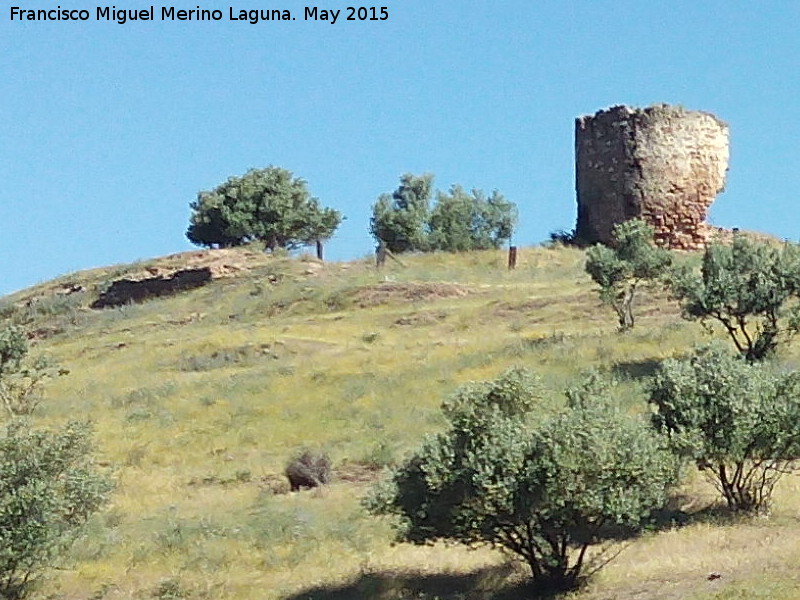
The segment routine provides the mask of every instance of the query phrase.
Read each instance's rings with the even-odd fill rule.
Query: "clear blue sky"
[[[546,239],[550,231],[574,227],[574,118],[615,104],[646,105],[663,101],[715,113],[731,127],[731,163],[727,189],[713,206],[711,223],[768,232],[792,239],[800,238],[800,150],[800,3],[795,2],[540,0],[383,0],[390,18],[382,22],[306,22],[298,0],[162,3],[159,7],[223,9],[223,22],[11,22],[9,8],[16,0],[0,8],[0,295],[75,270],[157,256],[192,248],[184,235],[195,194],[255,166],[279,165],[306,179],[313,194],[348,217],[326,250],[329,258],[341,260],[365,256],[374,248],[368,232],[369,208],[379,194],[393,189],[402,172],[432,172],[442,190],[454,183],[501,192],[520,207],[521,220],[515,243],[528,246]],[[227,21],[228,8],[276,8],[293,10],[297,21],[253,24]],[[86,8],[95,16],[96,0],[33,0],[23,8]],[[151,4],[132,0],[117,8],[143,8]],[[319,8],[344,9],[349,3],[336,1]]]

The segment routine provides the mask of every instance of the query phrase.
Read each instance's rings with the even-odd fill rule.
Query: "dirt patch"
[[[459,284],[439,283],[401,283],[388,282],[362,288],[355,293],[354,301],[357,306],[364,308],[395,302],[412,302],[431,301],[448,298],[463,297],[471,293],[470,289]]]
[[[127,278],[137,280],[156,277],[165,278],[172,277],[177,271],[202,269],[207,270],[213,279],[236,276],[247,272],[266,263],[273,259],[269,254],[237,248],[183,252],[170,255],[151,261],[140,270],[126,274]]]

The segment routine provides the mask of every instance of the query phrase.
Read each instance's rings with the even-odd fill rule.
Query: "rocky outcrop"
[[[141,302],[153,298],[171,295],[203,286],[212,280],[212,274],[210,268],[206,268],[180,270],[167,277],[162,276],[139,280],[123,279],[115,281],[90,306],[94,309],[99,309]]]
[[[618,106],[576,119],[576,186],[578,207],[577,238],[586,243],[610,243],[613,226],[631,218],[642,218],[654,228],[657,242],[666,247],[691,250],[705,247],[714,229],[705,223],[709,207],[724,187],[729,155],[729,134],[727,125],[711,114],[668,105],[658,105],[643,109]]]

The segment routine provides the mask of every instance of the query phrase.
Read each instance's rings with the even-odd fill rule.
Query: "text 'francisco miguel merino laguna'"
[[[91,20],[115,22],[122,24],[134,21],[155,21],[157,16],[162,21],[219,21],[225,19],[232,21],[240,21],[256,24],[263,21],[285,21],[298,20],[289,9],[240,9],[229,6],[227,11],[216,9],[202,9],[198,6],[193,9],[179,9],[169,6],[161,6],[157,12],[154,6],[138,9],[119,9],[115,6],[96,7],[92,10],[63,8],[59,6],[52,9],[27,9],[22,7],[12,6],[10,12],[10,21],[86,21]],[[340,19],[346,21],[386,21],[389,15],[387,7],[362,7],[349,6],[342,9],[323,9],[316,7],[303,7],[303,21],[321,21],[334,24]]]

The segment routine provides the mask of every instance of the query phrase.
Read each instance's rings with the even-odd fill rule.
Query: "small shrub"
[[[332,471],[331,461],[327,453],[306,449],[289,461],[285,469],[285,474],[290,483],[291,490],[296,491],[303,488],[314,488],[329,483],[331,479]]]
[[[599,244],[594,246],[587,251],[586,271],[599,287],[600,298],[603,303],[611,306],[617,314],[620,330],[625,331],[633,328],[635,323],[633,309],[637,291],[642,286],[654,282],[665,275],[673,260],[667,250],[655,246],[653,240],[653,229],[642,220],[635,219],[616,225],[613,230],[614,248]]]
[[[291,490],[291,486],[287,477],[283,475],[273,474],[263,475],[261,479],[261,486],[264,491],[265,492],[272,495],[279,495],[286,494]]]
[[[158,600],[182,600],[189,597],[189,592],[183,585],[180,579],[176,577],[172,577],[161,580],[158,585],[153,591],[151,597]]]
[[[323,301],[324,305],[329,311],[334,312],[346,310],[351,305],[351,294],[346,290],[337,289],[337,290],[326,291]]]
[[[749,361],[760,361],[773,354],[778,347],[792,339],[800,330],[800,245],[788,243],[779,248],[764,242],[753,242],[737,232],[730,246],[714,243],[706,248],[699,274],[685,268],[673,274],[671,285],[674,294],[681,300],[684,318],[691,320],[699,320],[704,324],[715,321],[722,325],[737,349]]]
[[[371,344],[377,341],[380,337],[380,332],[366,332],[362,334],[361,338],[364,343]]]
[[[577,237],[575,228],[569,231],[562,229],[550,232],[549,237],[548,245],[552,247],[559,246],[571,247],[574,246],[580,247],[581,245]]]
[[[246,483],[252,481],[252,472],[248,469],[240,469],[235,472],[234,477],[237,483]]]
[[[375,469],[379,469],[396,465],[396,449],[395,445],[386,440],[381,440],[373,444],[368,451],[361,462],[366,466]]]
[[[0,401],[10,417],[32,414],[43,398],[42,393],[43,384],[50,378],[66,374],[69,372],[59,368],[44,356],[30,361],[28,340],[20,327],[12,326],[0,331]]]
[[[588,548],[601,542],[606,526],[638,527],[653,509],[661,508],[677,475],[676,461],[660,439],[643,420],[622,414],[611,399],[611,390],[595,377],[568,393],[568,407],[558,414],[543,419],[536,380],[524,370],[511,370],[492,382],[467,385],[442,406],[450,428],[427,441],[409,461],[394,470],[390,480],[379,486],[366,502],[370,512],[395,516],[398,540],[421,544],[445,539],[471,546],[485,544],[505,550],[528,564],[534,582],[542,587],[562,589],[576,588],[587,576],[611,560],[601,551],[587,555]]]
[[[668,435],[677,453],[695,462],[699,469],[708,476],[732,510],[751,512],[766,512],[769,508],[775,483],[785,474],[794,471],[800,454],[800,372],[776,373],[769,365],[751,364],[718,346],[706,346],[684,360],[668,360],[661,364],[650,386],[650,400],[656,411],[652,418],[655,428]]]
[[[89,516],[104,504],[112,487],[110,480],[93,466],[89,426],[85,424],[71,423],[58,431],[32,430],[26,421],[14,420],[6,428],[0,439],[0,597],[9,600],[23,599],[31,592],[42,570],[55,562],[72,541]]]

